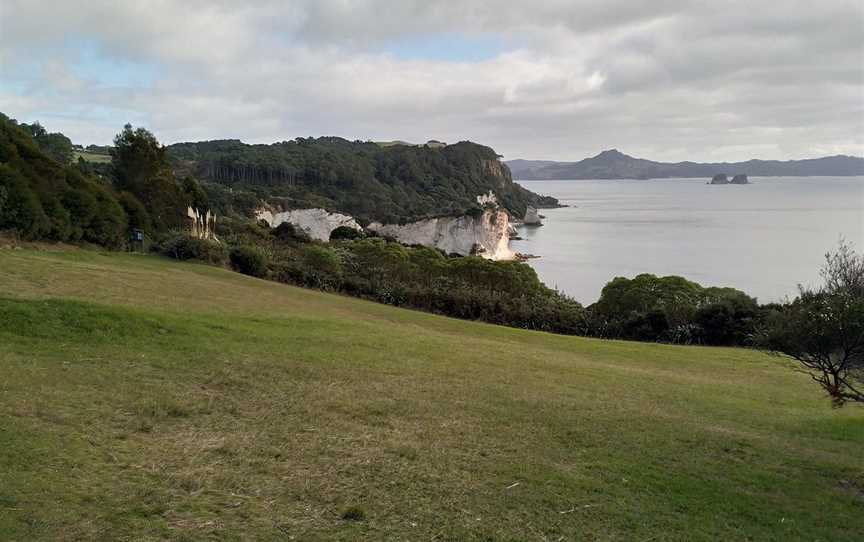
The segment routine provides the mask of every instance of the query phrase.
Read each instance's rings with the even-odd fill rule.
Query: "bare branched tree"
[[[850,401],[864,403],[864,255],[857,254],[848,243],[841,241],[836,252],[826,254],[826,261],[821,271],[823,284],[815,289],[801,287],[799,296],[771,318],[762,336],[762,345],[771,351],[786,355],[797,361],[808,374],[827,391],[835,406],[841,406]]]

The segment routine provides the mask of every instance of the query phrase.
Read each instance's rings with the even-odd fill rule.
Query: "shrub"
[[[348,521],[362,521],[366,519],[366,514],[365,510],[361,507],[357,506],[350,506],[343,511],[341,515],[342,519]]]
[[[274,236],[280,241],[292,243],[307,243],[311,241],[311,239],[307,233],[301,229],[288,222],[282,222],[273,231]]]
[[[315,244],[304,247],[301,256],[301,264],[308,276],[309,285],[324,289],[334,289],[339,284],[342,273],[342,262],[338,254],[327,247]]]
[[[174,235],[160,245],[159,253],[180,260],[197,260],[209,263],[222,265],[227,258],[225,247],[220,243],[213,241],[196,238],[184,233]]]
[[[345,226],[339,226],[332,231],[330,235],[330,241],[341,240],[352,240],[361,238],[364,236],[362,232],[353,228]]]
[[[232,268],[241,273],[256,277],[263,277],[267,275],[267,259],[263,253],[257,248],[253,246],[239,246],[231,249],[229,256]]]

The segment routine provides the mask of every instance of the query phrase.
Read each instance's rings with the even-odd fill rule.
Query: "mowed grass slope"
[[[864,409],[834,410],[807,376],[791,371],[782,359],[740,349],[681,347],[564,337],[454,320],[266,282],[210,267],[134,255],[0,250],[0,540],[862,540],[864,522]]]

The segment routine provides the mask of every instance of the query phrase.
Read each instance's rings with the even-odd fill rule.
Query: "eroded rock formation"
[[[304,231],[313,239],[324,241],[329,241],[332,231],[341,226],[349,227],[358,231],[364,230],[353,217],[344,214],[330,212],[324,209],[316,208],[285,211],[276,211],[266,208],[256,210],[256,218],[265,221],[271,227],[275,227],[284,222],[288,222]]]
[[[523,225],[542,225],[541,219],[537,209],[532,206],[528,206],[523,220]]]

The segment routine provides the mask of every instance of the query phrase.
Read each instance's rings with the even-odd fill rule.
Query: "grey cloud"
[[[508,157],[574,159],[611,147],[655,159],[727,159],[804,157],[828,151],[864,154],[864,7],[858,1],[798,2],[573,1],[517,2],[482,0],[451,2],[361,0],[265,1],[244,4],[196,0],[129,3],[101,1],[56,3],[48,17],[43,3],[0,0],[0,110],[28,121],[37,118],[83,142],[106,142],[125,120],[147,123],[163,141],[232,137],[253,141],[273,141],[308,135],[330,134],[363,139],[472,139],[493,146]],[[455,34],[468,36],[498,35],[513,49],[479,63],[401,58],[380,51],[406,37]],[[141,88],[116,88],[75,73],[76,59],[68,46],[86,39],[115,60],[153,65],[156,81]],[[23,70],[32,75],[25,92],[13,76]]]

